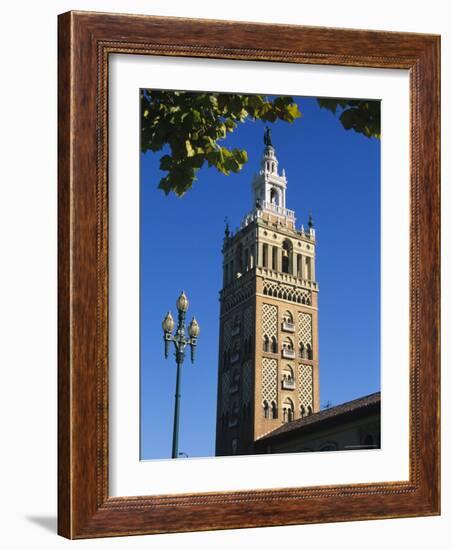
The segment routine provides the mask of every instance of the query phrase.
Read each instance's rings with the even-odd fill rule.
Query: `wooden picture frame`
[[[251,527],[432,515],[440,514],[440,426],[439,417],[440,373],[439,338],[440,316],[440,192],[439,95],[440,37],[432,35],[247,23],[81,12],[70,12],[59,16],[59,54],[58,269],[59,314],[58,319],[58,533],[69,538],[80,538]],[[251,60],[340,66],[408,69],[410,74],[410,333],[410,432],[409,481],[281,489],[134,497],[109,497],[108,484],[108,106],[107,100],[109,55],[115,53]]]

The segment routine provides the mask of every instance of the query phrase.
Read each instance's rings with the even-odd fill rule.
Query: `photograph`
[[[380,407],[381,166],[381,101],[377,98],[351,98],[284,96],[208,91],[148,89],[140,91],[140,460],[333,451],[374,451],[381,448]]]
[[[326,538],[363,545],[358,528],[372,529],[372,520],[391,519],[390,535],[405,517],[410,531],[417,516],[439,530],[441,507],[440,458],[440,284],[441,262],[440,140],[441,24],[418,9],[418,24],[392,5],[371,14],[360,9],[320,11],[316,17],[292,9],[257,12],[244,4],[224,17],[224,6],[200,4],[198,13],[183,3],[171,13],[141,13],[66,11],[58,15],[58,120],[56,137],[43,100],[32,114],[55,143],[58,186],[49,203],[58,219],[57,241],[39,236],[39,246],[30,246],[31,231],[13,257],[24,259],[24,273],[48,263],[53,273],[33,287],[33,296],[41,301],[58,265],[57,353],[58,379],[45,384],[58,403],[43,398],[32,410],[40,414],[46,404],[57,422],[57,490],[48,492],[48,478],[29,474],[44,483],[39,495],[51,510],[58,495],[56,532],[67,539],[117,537],[192,532],[189,545],[206,543],[231,547],[227,532],[260,537],[268,546],[273,526],[293,534],[311,545]],[[11,175],[23,168],[33,174],[26,180],[35,200],[24,200],[23,186],[9,185],[25,213],[8,225],[36,217],[48,221],[48,209],[33,173],[42,161],[50,171],[44,182],[52,181],[56,165],[47,161],[39,139],[36,162],[13,161]],[[32,403],[37,388],[20,371],[25,403]],[[43,67],[23,61],[18,78]],[[8,440],[29,432],[30,414]],[[56,261],[46,262],[40,244],[50,245]],[[31,376],[43,377],[34,357],[28,363]],[[27,127],[17,123],[17,109],[10,109],[15,133]],[[42,8],[32,24],[53,33],[42,21]],[[38,463],[39,471],[55,470],[52,460]],[[17,350],[38,348],[14,343],[12,357],[17,362]],[[27,86],[14,86],[13,96],[24,97]],[[53,312],[45,298],[38,314]],[[380,528],[371,539],[381,546]],[[56,428],[50,418],[38,424]],[[19,448],[14,457],[29,456]]]

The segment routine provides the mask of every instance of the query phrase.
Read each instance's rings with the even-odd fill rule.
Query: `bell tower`
[[[296,228],[295,212],[286,208],[287,180],[284,169],[280,174],[277,157],[268,127],[264,135],[264,151],[259,172],[254,177],[252,184],[253,208],[243,219],[239,229],[234,233],[226,226],[223,244],[223,287],[220,293],[220,328],[216,439],[216,455],[253,454],[255,441],[284,423],[319,411],[318,354],[318,286],[315,275],[316,237],[311,216],[306,227]]]
[[[265,144],[264,154],[261,163],[261,168],[258,174],[254,178],[253,185],[254,203],[256,207],[260,207],[265,209],[269,204],[284,209],[286,205],[286,192],[287,182],[284,169],[280,175],[278,172],[278,161],[275,154],[275,150],[272,143],[270,131],[267,127],[264,137],[264,146]]]

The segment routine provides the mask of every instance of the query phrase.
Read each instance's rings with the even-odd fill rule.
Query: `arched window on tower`
[[[235,401],[232,406],[232,410],[231,417],[229,425],[231,427],[233,427],[237,425],[239,421],[239,415],[240,411],[239,406],[237,401]]]
[[[290,359],[294,359],[296,355],[294,349],[293,341],[288,337],[287,337],[283,340],[282,347],[282,356],[285,358]]]
[[[276,419],[278,416],[277,411],[277,407],[275,401],[272,401],[271,406],[271,417],[272,419]]]
[[[283,322],[287,324],[293,324],[293,317],[291,312],[287,310],[283,315]]]
[[[232,327],[232,331],[231,336],[235,336],[239,334],[241,329],[240,317],[237,314],[234,319]]]
[[[294,390],[295,388],[294,372],[291,366],[289,365],[285,365],[282,372],[282,382],[281,380],[282,389],[287,390]]]
[[[232,354],[230,357],[230,364],[232,364],[237,363],[240,359],[240,346],[239,341],[236,341],[233,346],[232,353]]]
[[[307,358],[306,347],[305,347],[303,342],[300,342],[299,353],[301,358]]]
[[[283,370],[283,379],[286,380],[293,380],[294,378],[293,370],[290,365],[286,365]]]
[[[269,406],[267,401],[266,400],[263,402],[263,406],[264,418],[268,419],[269,417]]]
[[[311,406],[308,406],[307,409],[307,414],[308,416],[312,415],[313,411]]]
[[[268,244],[264,243],[263,245],[262,252],[263,250],[262,259],[262,266],[266,268],[267,266],[268,268]]]
[[[273,271],[277,271],[278,259],[278,247],[276,246],[272,246],[272,269]]]
[[[276,206],[279,206],[279,193],[277,189],[273,188],[270,191],[270,202]]]
[[[286,398],[284,402],[283,403],[283,422],[291,422],[294,418],[294,406],[292,401],[290,398]]]
[[[308,343],[306,347],[306,354],[308,359],[312,360],[313,358],[313,354],[311,345]]]
[[[238,389],[238,387],[240,380],[240,374],[238,370],[239,369],[235,369],[233,373],[232,382],[233,382],[232,387],[236,386]]]
[[[297,254],[297,276],[301,278],[302,276],[302,256],[301,254]]]
[[[302,404],[300,408],[300,414],[301,418],[304,418],[306,414],[306,410],[303,404]]]
[[[285,239],[282,246],[282,272],[288,274],[292,272],[292,255],[293,247],[292,243],[289,239]]]
[[[270,348],[270,343],[269,339],[267,335],[264,335],[263,342],[263,351],[265,352],[269,352]]]
[[[311,257],[307,257],[309,256],[305,257],[305,268],[306,278],[309,280],[313,279],[312,278],[312,262]]]
[[[286,337],[283,342],[283,349],[292,350],[293,350],[293,342],[290,337]]]
[[[276,337],[273,336],[271,340],[271,352],[273,353],[277,353],[278,351],[278,346]]]
[[[282,330],[286,332],[295,332],[295,326],[293,320],[293,316],[291,312],[287,310],[288,311],[285,311],[282,317]],[[288,298],[293,300],[293,296],[292,295]]]

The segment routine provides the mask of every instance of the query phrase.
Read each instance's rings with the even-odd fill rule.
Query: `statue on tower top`
[[[270,129],[267,125],[265,130],[264,137],[264,142],[265,146],[272,146],[271,133]]]
[[[227,215],[224,220],[225,224],[225,240],[227,241],[229,239],[230,235],[229,221]]]

